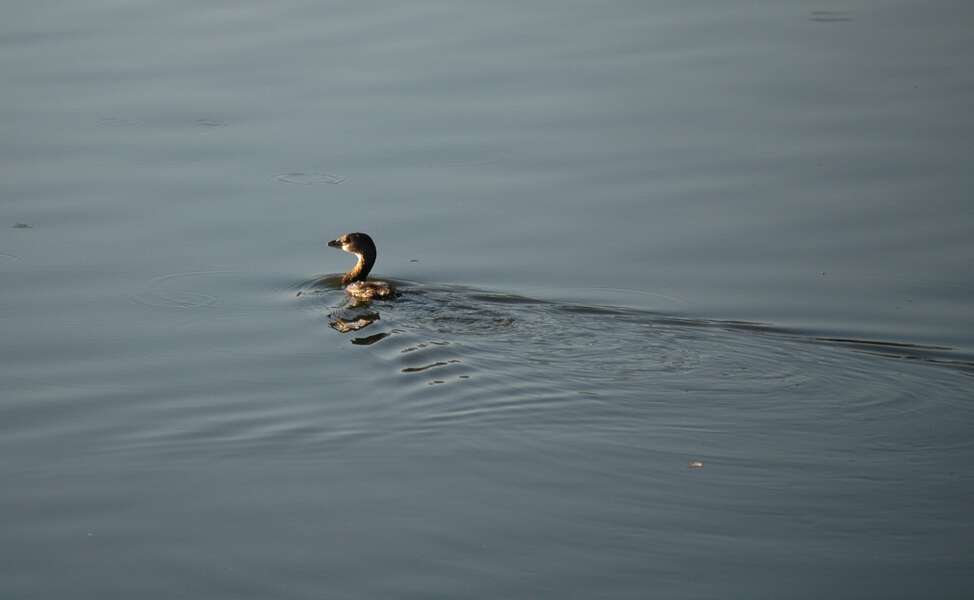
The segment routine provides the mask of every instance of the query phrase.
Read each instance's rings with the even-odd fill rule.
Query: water
[[[452,3],[119,3],[6,3],[0,40],[0,410],[0,593],[2,597],[372,598],[377,597],[967,598],[974,590],[970,552],[974,345],[974,222],[968,154],[974,132],[969,5],[958,2]],[[376,275],[400,282],[401,298],[353,309],[325,275],[350,268],[351,258],[324,245],[340,232],[370,232],[380,246]],[[366,316],[372,323],[342,334],[331,323]]]

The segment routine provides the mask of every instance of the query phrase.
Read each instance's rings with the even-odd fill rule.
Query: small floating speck
[[[344,182],[346,178],[340,175],[329,173],[319,172],[313,173],[293,172],[291,173],[280,174],[276,176],[276,180],[286,183],[301,185],[316,185],[327,184],[336,185]]]
[[[12,226],[12,228],[19,229],[32,229],[33,227],[32,225],[24,223],[17,223]]]
[[[699,460],[691,460],[693,461],[689,461],[688,466],[689,469],[700,469],[704,468],[704,462]]]

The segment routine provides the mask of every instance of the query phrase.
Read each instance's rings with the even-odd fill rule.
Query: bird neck
[[[352,282],[365,280],[368,274],[374,265],[375,259],[374,255],[357,254],[358,260],[354,268],[344,275],[342,279],[343,284],[353,283]]]

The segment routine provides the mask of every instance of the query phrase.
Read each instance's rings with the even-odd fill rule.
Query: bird
[[[356,232],[344,234],[335,239],[328,242],[328,246],[342,250],[358,257],[356,265],[349,271],[342,276],[341,283],[344,287],[347,294],[354,299],[364,301],[375,299],[388,299],[396,296],[396,289],[390,284],[383,281],[365,280],[375,263],[377,255],[376,245],[368,234]]]

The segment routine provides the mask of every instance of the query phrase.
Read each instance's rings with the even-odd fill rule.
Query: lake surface
[[[6,2],[0,30],[0,596],[4,598],[968,598],[974,596],[974,434],[974,93],[972,4],[952,1],[458,2],[96,2]],[[369,231],[380,248],[375,275],[399,283],[400,298],[351,307],[333,278],[354,261],[324,244],[346,231]],[[341,334],[338,319],[369,325]]]

